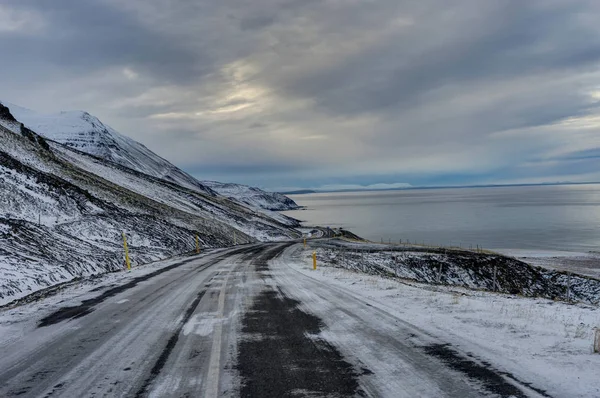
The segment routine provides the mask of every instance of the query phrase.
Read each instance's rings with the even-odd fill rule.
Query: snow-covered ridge
[[[210,190],[192,177],[153,152],[140,143],[119,133],[109,126],[104,124],[97,118],[84,111],[65,111],[53,114],[43,114],[6,102],[2,102],[7,106],[14,117],[30,129],[47,138],[86,153],[118,164],[149,175],[179,184],[186,187],[208,193],[215,194]]]
[[[199,181],[193,177],[150,150],[140,143],[118,132],[95,117],[84,111],[65,111],[53,114],[43,114],[6,102],[2,102],[7,106],[14,117],[30,129],[47,138],[91,155],[99,157],[148,175],[169,181],[188,188],[211,194],[220,194],[243,204],[262,209],[271,210],[290,210],[298,207],[292,200],[280,194],[267,192],[260,189],[237,184],[223,183],[211,181]]]
[[[267,192],[258,188],[232,183],[224,183],[213,181],[203,181],[202,183],[215,191],[219,194],[254,207],[275,211],[295,209],[299,207],[293,200],[281,194],[273,192]]]

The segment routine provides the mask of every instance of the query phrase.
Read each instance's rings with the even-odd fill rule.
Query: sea
[[[333,228],[342,227],[366,239],[377,242],[407,242],[441,246],[480,247],[493,250],[508,250],[512,249],[587,252],[600,252],[600,184],[514,186],[463,188],[409,189],[405,190],[320,193],[289,195],[303,209],[283,212],[302,221],[304,226],[328,226]]]

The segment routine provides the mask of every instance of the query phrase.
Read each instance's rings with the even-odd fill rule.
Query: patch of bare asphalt
[[[300,309],[299,302],[286,296],[279,290],[267,287],[255,297],[251,306],[242,318],[242,337],[239,347],[236,367],[242,379],[240,397],[283,397],[306,396],[354,396],[363,394],[358,382],[359,375],[352,365],[346,361],[336,348],[324,340],[317,337],[324,325],[319,318]],[[283,248],[268,251],[254,261],[255,270],[268,279],[268,260],[279,254]]]

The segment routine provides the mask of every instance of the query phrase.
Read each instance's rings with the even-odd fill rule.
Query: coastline
[[[439,252],[443,250],[497,254],[515,259],[535,267],[540,267],[548,270],[578,274],[600,280],[600,252],[567,251],[563,250],[501,249],[479,249],[415,244],[403,244],[371,241],[361,237],[343,228],[333,228],[334,235],[343,239],[348,244],[357,248],[368,249],[389,250],[393,251],[398,250],[416,249],[424,251]],[[310,238],[320,238],[327,237],[327,227],[315,226],[303,226],[297,229]]]
[[[537,250],[515,249],[493,249],[498,253],[515,258],[519,260],[534,266],[539,266],[551,270],[571,272],[600,279],[600,253],[596,252],[579,252],[552,250]]]

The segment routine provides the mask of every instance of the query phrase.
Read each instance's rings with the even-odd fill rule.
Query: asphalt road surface
[[[481,363],[456,351],[451,346],[382,310],[374,308],[350,292],[316,281],[287,265],[299,252],[299,243],[267,243],[232,248],[225,251],[188,258],[152,273],[116,286],[105,286],[83,302],[72,302],[41,315],[34,328],[11,340],[11,345],[0,347],[0,397],[222,397],[309,397],[379,396],[398,397],[472,397],[489,396],[510,397],[547,396],[542,391],[532,389],[509,374],[496,372],[490,364]]]

